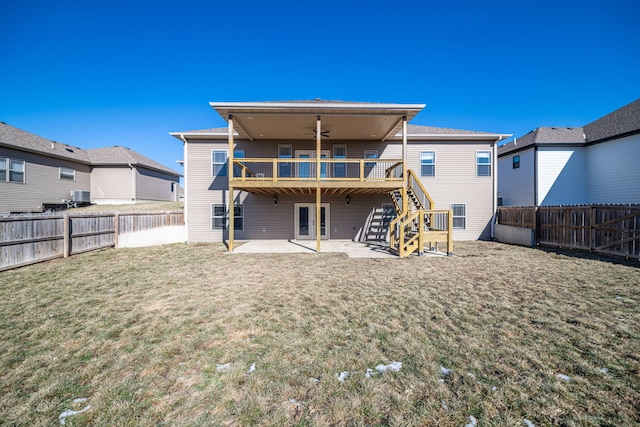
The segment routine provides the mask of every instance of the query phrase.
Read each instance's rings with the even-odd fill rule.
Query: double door
[[[297,178],[315,178],[316,162],[316,150],[296,150],[295,152],[296,158],[305,159],[314,159],[313,161],[305,162],[297,162]],[[327,178],[327,162],[321,163],[320,176],[322,178]],[[321,150],[321,159],[325,159],[330,158],[330,150]]]
[[[316,221],[320,221],[320,237],[325,240],[328,239],[330,227],[329,215],[330,217],[329,203],[322,203],[320,209],[320,219],[316,218],[316,205],[312,203],[295,203],[295,238],[298,240],[316,240]]]

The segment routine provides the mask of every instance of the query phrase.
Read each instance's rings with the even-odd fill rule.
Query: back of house
[[[436,210],[452,212],[453,238],[459,241],[490,238],[490,224],[497,202],[496,161],[496,143],[510,135],[415,125],[407,123],[424,108],[424,104],[390,104],[312,100],[287,102],[213,102],[209,104],[228,122],[228,127],[176,132],[170,134],[184,142],[185,205],[188,242],[216,242],[233,240],[278,239],[304,240],[349,239],[361,241],[386,241],[394,218],[416,209],[435,211],[425,219],[435,231],[438,220]]]

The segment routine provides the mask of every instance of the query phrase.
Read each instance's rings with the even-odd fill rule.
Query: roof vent
[[[72,149],[68,148],[65,149],[65,150],[72,153],[74,152]]]

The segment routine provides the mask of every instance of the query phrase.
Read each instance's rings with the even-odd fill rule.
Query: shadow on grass
[[[632,258],[626,258],[621,256],[605,255],[578,249],[554,247],[550,246],[539,245],[533,248],[535,249],[559,256],[563,256],[588,260],[593,260],[605,262],[618,265],[622,265],[631,267],[640,268],[640,260]]]

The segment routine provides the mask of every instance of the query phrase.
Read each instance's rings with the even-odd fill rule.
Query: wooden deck
[[[402,188],[404,184],[402,173],[403,162],[398,160],[380,159],[325,159],[275,158],[243,158],[234,160],[234,172],[229,184],[234,188],[256,194],[315,194],[319,188],[321,194],[385,194],[395,189]]]

